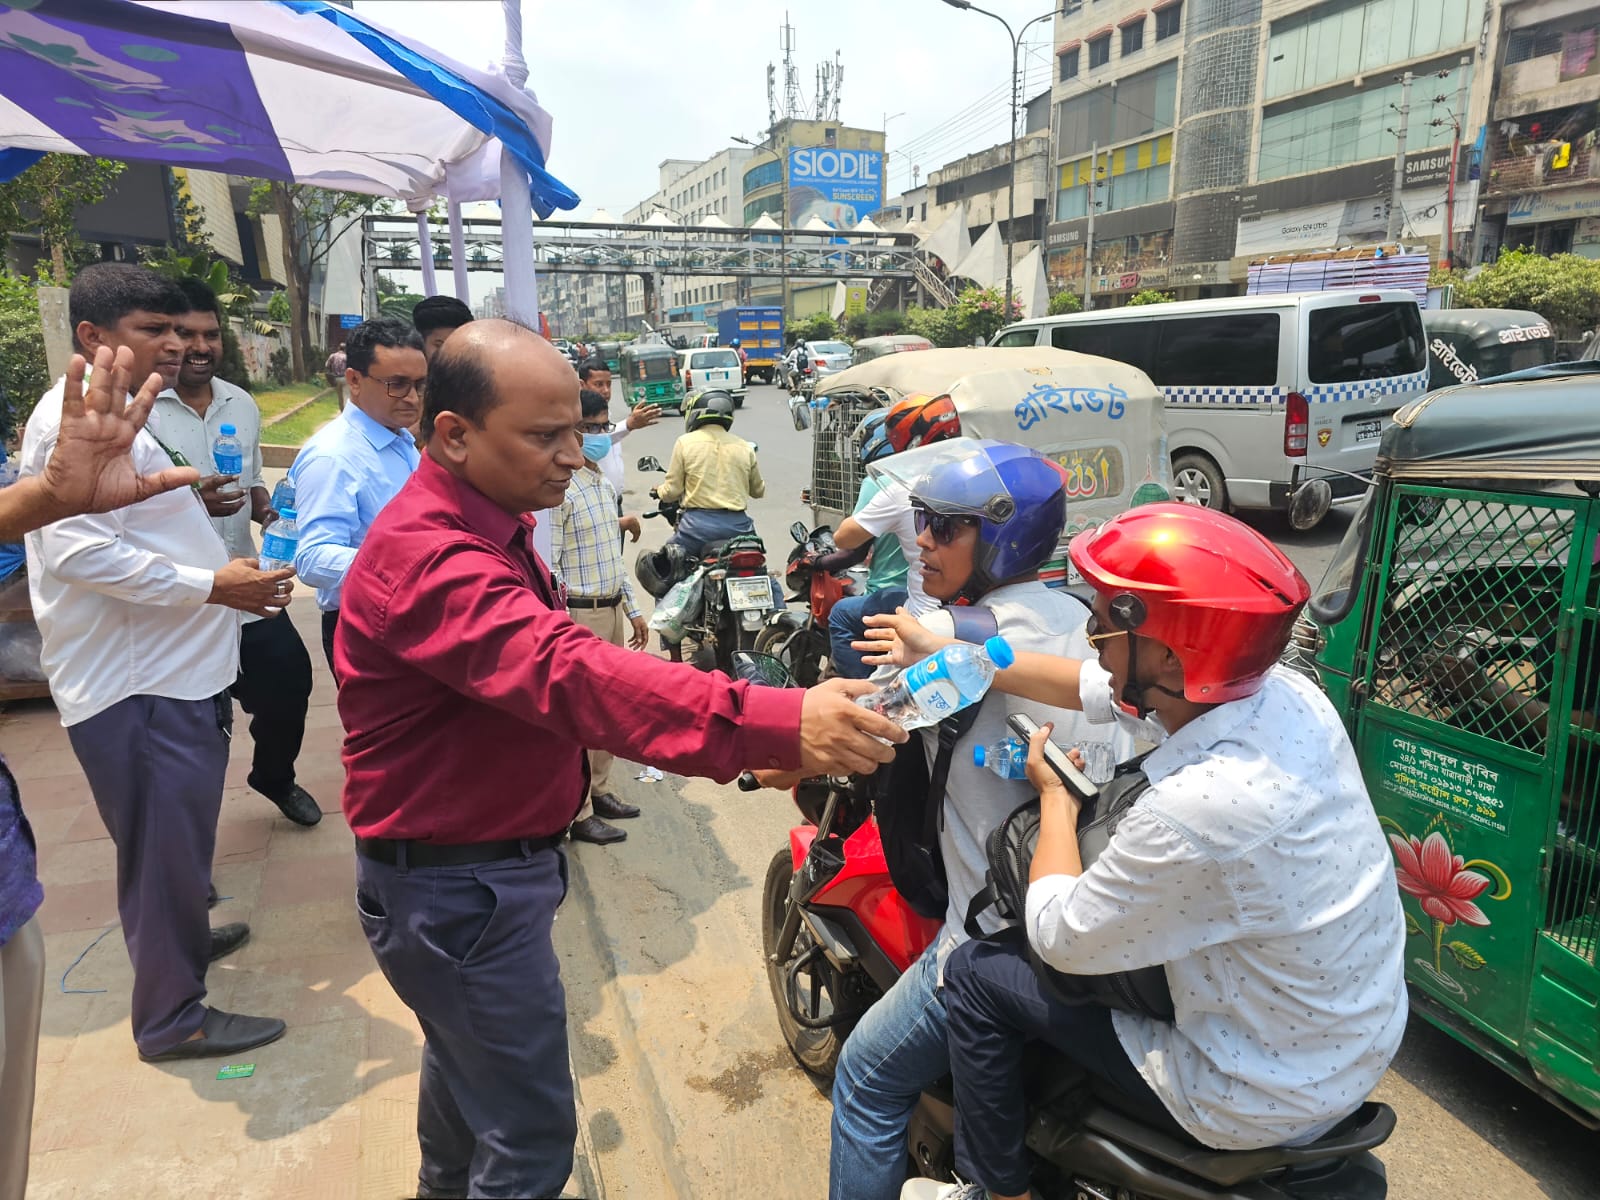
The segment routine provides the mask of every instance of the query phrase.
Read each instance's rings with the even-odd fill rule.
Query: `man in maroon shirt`
[[[530,541],[534,511],[556,508],[581,463],[579,380],[546,340],[509,321],[478,321],[454,332],[432,360],[423,426],[428,445],[417,472],[376,519],[346,578],[334,653],[346,736],[344,810],[357,839],[357,908],[379,966],[424,1028],[418,1124],[422,1156],[419,1195],[554,1196],[571,1173],[575,1125],[562,988],[549,932],[568,878],[560,841],[586,792],[586,746],[726,781],[744,767],[801,768],[809,773],[868,771],[890,758],[904,731],[850,701],[871,686],[844,679],[807,691],[756,688],[613,646],[571,621]]]

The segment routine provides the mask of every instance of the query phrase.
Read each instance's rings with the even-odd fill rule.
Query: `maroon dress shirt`
[[[746,767],[798,768],[801,690],[755,687],[611,645],[572,621],[557,599],[548,570],[531,547],[532,517],[512,517],[424,454],[419,469],[375,520],[346,577],[334,652],[344,729],[344,813],[356,835],[457,844],[550,836],[574,820],[587,783],[586,746],[725,782]]]

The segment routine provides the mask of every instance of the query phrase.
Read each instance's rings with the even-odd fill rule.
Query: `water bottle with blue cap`
[[[1012,665],[1016,657],[1004,638],[994,635],[980,646],[963,642],[952,643],[896,675],[879,690],[859,697],[855,703],[881,714],[907,730],[930,726],[980,701],[988,691],[997,672]]]

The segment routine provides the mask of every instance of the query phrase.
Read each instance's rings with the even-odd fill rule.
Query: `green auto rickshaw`
[[[1546,320],[1533,311],[1502,309],[1423,310],[1422,317],[1428,345],[1429,391],[1479,381],[1551,363],[1556,359],[1556,343],[1553,329]]]
[[[596,343],[592,351],[593,355],[603,360],[606,364],[608,370],[615,376],[619,369],[619,356],[624,344],[616,341],[603,341]]]
[[[1389,836],[1406,920],[1405,966],[1414,1006],[1422,1015],[1590,1127],[1600,1127],[1600,656],[1600,363],[1552,365],[1428,394],[1398,411],[1380,443],[1372,487],[1312,600],[1302,639],[1327,693],[1347,724],[1381,823]]]
[[[665,343],[634,343],[622,347],[618,356],[619,372],[623,394],[629,408],[635,408],[642,404],[655,404],[666,410],[681,412],[684,401],[684,390],[677,351]]]

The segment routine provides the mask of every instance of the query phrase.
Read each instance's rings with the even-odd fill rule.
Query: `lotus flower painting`
[[[1397,885],[1404,895],[1414,898],[1432,925],[1432,960],[1417,958],[1414,963],[1440,985],[1462,997],[1466,994],[1461,984],[1444,970],[1443,957],[1448,952],[1457,967],[1469,971],[1481,970],[1486,964],[1484,956],[1462,939],[1445,941],[1445,932],[1453,926],[1486,927],[1492,923],[1478,901],[1503,901],[1511,895],[1511,882],[1500,867],[1482,858],[1467,861],[1455,852],[1444,832],[1434,828],[1422,840],[1408,834],[1391,820],[1381,822],[1393,830],[1388,838],[1395,857]],[[1409,934],[1424,934],[1424,927],[1407,912],[1406,923]]]

